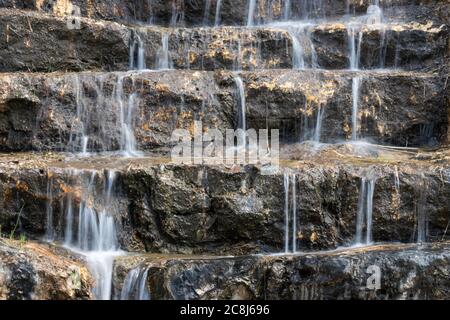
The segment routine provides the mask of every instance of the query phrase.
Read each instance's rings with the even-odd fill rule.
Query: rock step
[[[27,239],[20,241],[16,241],[5,238],[0,234],[0,265],[1,269],[0,278],[0,300],[82,300],[92,299],[91,289],[92,289],[93,280],[91,276],[80,257],[74,257],[74,253],[68,253],[66,249],[57,248],[47,245],[28,241]]]
[[[430,299],[449,299],[450,246],[448,242],[423,246],[407,245],[383,245],[364,248],[344,249],[332,252],[312,253],[289,256],[253,256],[220,258],[196,256],[187,257],[155,255],[143,256],[129,256],[117,259],[114,266],[115,296],[120,297],[123,291],[125,297],[131,298],[138,292],[122,290],[124,281],[131,269],[147,276],[144,282],[152,299],[180,299],[185,300],[212,299],[303,300],[372,300],[399,299],[403,300]]]
[[[120,114],[124,106],[132,112],[130,123],[134,131],[137,149],[146,151],[170,147],[172,134],[175,129],[192,129],[195,120],[202,121],[204,128],[216,128],[225,134],[226,130],[237,128],[239,98],[234,73],[222,71],[215,72],[197,71],[163,71],[157,72],[99,73],[24,73],[0,74],[0,150],[5,151],[33,150],[38,151],[82,151],[83,137],[87,137],[87,151],[109,151],[121,149],[123,132]],[[403,72],[372,72],[267,70],[241,73],[246,101],[247,128],[260,129],[280,129],[281,142],[296,142],[313,139],[331,143],[352,139],[352,119],[354,100],[358,103],[357,131],[359,137],[378,143],[386,143],[399,146],[437,146],[446,142],[448,129],[445,79],[435,74]],[[359,91],[354,85],[356,80],[359,84]],[[359,93],[359,97],[354,98],[353,92]]]
[[[302,65],[295,60],[303,60],[306,68],[316,64],[318,68],[331,69],[345,69],[350,67],[349,33],[345,25],[338,23],[321,24],[304,29],[292,29],[288,31],[281,25],[257,28],[234,27],[186,29],[182,28],[168,29],[156,27],[130,27],[112,22],[103,22],[82,18],[78,28],[68,25],[66,19],[31,11],[0,9],[0,71],[6,72],[23,71],[72,71],[88,70],[123,71],[144,66],[151,69],[164,68],[208,70],[223,69],[242,69],[247,70],[277,68],[290,68]],[[442,66],[447,55],[448,28],[444,25],[411,23],[394,25],[363,27],[360,54],[360,68],[377,68],[430,69]],[[138,52],[142,53],[143,63],[138,64]],[[303,56],[300,50],[293,50],[303,45]],[[293,39],[297,39],[297,45],[293,45]],[[355,39],[359,39],[359,34],[355,34]]]
[[[194,1],[178,0],[174,1],[160,0],[114,0],[106,2],[99,0],[47,1],[1,0],[0,8],[15,8],[41,11],[64,17],[73,14],[74,6],[78,6],[80,12],[75,11],[75,15],[96,19],[117,21],[149,23],[166,26],[199,26],[208,25],[212,26],[218,23],[225,25],[247,25],[249,6],[249,1],[221,0],[220,11],[217,10],[218,1],[198,0]],[[319,6],[314,0],[290,1],[291,5],[288,16],[289,19],[310,18],[321,18],[341,16],[347,14],[364,14],[373,2],[372,0],[331,0],[321,1]],[[380,0],[380,5],[387,15],[392,12],[398,18],[402,8],[407,7],[410,14],[414,10],[414,18],[420,18],[418,12],[427,17],[438,16],[440,7],[445,8],[445,1],[440,0]],[[274,20],[284,20],[286,16],[286,1],[280,0],[259,0],[254,13],[254,23],[272,22]],[[425,10],[429,8],[433,10]]]
[[[105,157],[72,159],[56,154],[46,156],[22,154],[2,155],[0,170],[0,224],[5,232],[9,232],[17,222],[17,213],[21,212],[20,221],[21,231],[32,237],[40,238],[50,229],[56,240],[63,241],[69,206],[76,214],[81,201],[99,213],[104,205],[101,195],[106,185],[106,179],[113,170],[116,177],[108,203],[113,205],[119,240],[122,249],[129,251],[236,254],[257,253],[276,253],[294,249],[292,240],[285,242],[286,228],[290,239],[295,235],[297,251],[331,249],[355,243],[357,226],[357,215],[363,199],[372,199],[372,229],[365,219],[360,226],[365,240],[370,228],[373,242],[416,242],[419,236],[425,241],[431,242],[449,239],[448,226],[450,219],[449,199],[450,195],[450,154],[448,148],[445,152],[420,154],[388,151],[369,146],[365,148],[367,155],[361,154],[361,149],[346,145],[326,147],[311,154],[311,150],[283,148],[280,153],[288,159],[302,159],[283,163],[282,171],[271,175],[262,174],[259,168],[254,166],[238,167],[195,165],[174,165],[160,157],[146,157],[137,159]],[[285,176],[283,172],[289,172],[288,204],[288,227],[286,221],[285,203],[286,199]],[[298,210],[294,232],[292,206],[294,199]],[[88,181],[90,186],[89,193],[83,191]],[[292,194],[294,179],[296,187],[295,199]],[[47,221],[52,221],[51,226],[47,226]]]

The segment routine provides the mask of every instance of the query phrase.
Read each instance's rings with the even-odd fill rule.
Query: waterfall
[[[400,182],[398,168],[396,165],[395,168],[394,174],[395,180],[395,187],[397,194],[400,194]]]
[[[366,17],[366,24],[371,25],[378,25],[380,28],[380,43],[379,62],[379,66],[382,70],[385,66],[385,63],[387,51],[386,27],[386,25],[384,22],[384,16],[383,11],[380,6],[379,1],[375,0],[372,5],[368,6]]]
[[[322,125],[324,110],[320,104],[318,106],[316,121],[316,125],[314,133],[314,142],[319,143],[320,143],[321,135]]]
[[[89,137],[84,135],[82,137],[82,150],[81,154],[82,156],[86,156],[88,154],[87,149],[88,149]]]
[[[234,81],[237,89],[236,94],[236,95],[238,102],[238,128],[243,130],[245,133],[246,129],[246,102],[244,85],[241,77],[237,75],[237,76],[234,77]]]
[[[322,0],[299,0],[301,9],[300,11],[302,14],[302,18],[305,19],[309,19],[313,17],[320,17],[321,12],[324,8],[322,2]]]
[[[284,224],[285,228],[284,232],[285,234],[285,246],[284,244],[285,249],[285,253],[289,253],[289,175],[286,171],[284,174],[284,186],[285,202],[284,206],[285,222]]]
[[[427,186],[424,174],[421,174],[422,181],[417,185],[417,189],[416,194],[418,194],[418,198],[416,202],[416,208],[417,230],[417,243],[421,244],[427,242],[428,230],[428,221],[426,209],[426,196]]]
[[[211,0],[206,0],[205,3],[204,15],[203,20],[203,26],[208,26],[209,24],[209,18],[211,7]]]
[[[138,98],[136,93],[133,93],[128,96],[128,99],[125,99],[123,91],[124,91],[124,86],[123,82],[125,75],[118,76],[115,92],[116,99],[119,105],[119,115],[121,134],[120,150],[122,154],[129,157],[138,156],[139,153],[136,150],[136,142],[134,134],[134,130],[133,119],[134,111],[138,104]],[[133,79],[132,87],[134,88],[134,81]]]
[[[375,1],[374,4],[373,4],[368,7],[365,19],[366,19],[366,24],[371,25],[382,24],[384,19],[384,16],[383,11],[379,5],[379,1]]]
[[[298,214],[297,209],[297,191],[296,185],[297,181],[296,174],[291,174],[285,171],[284,176],[284,192],[285,196],[284,203],[284,236],[284,252],[287,253],[291,252],[296,254],[297,250],[297,218]],[[291,231],[290,229],[290,223],[292,221]]]
[[[129,69],[132,70],[142,70],[146,68],[145,63],[145,51],[144,44],[139,35],[135,32],[133,34],[133,39],[131,43],[130,42],[129,55]]]
[[[163,33],[161,41],[161,46],[159,50],[158,49],[156,65],[158,70],[164,70],[171,69],[173,68],[172,63],[170,56],[169,49],[169,37],[168,33]]]
[[[69,146],[71,146],[72,151],[75,151],[76,145],[78,139],[81,143],[81,155],[86,156],[88,148],[89,138],[87,135],[85,121],[85,108],[83,98],[83,91],[82,84],[77,74],[74,78],[74,84],[76,96],[75,99],[76,103],[76,107],[77,119],[79,121],[81,128],[77,133],[71,133],[69,140]]]
[[[256,1],[258,0],[250,0],[249,2],[249,6],[247,22],[247,27],[255,26],[254,25],[254,19],[256,8]]]
[[[311,58],[311,68],[315,69],[319,67],[317,53],[313,42],[311,36],[311,30],[309,30],[305,33],[307,33],[307,39],[308,39],[310,44]]]
[[[349,64],[350,70],[359,70],[360,66],[361,54],[361,48],[363,40],[363,25],[379,25],[382,29],[381,33],[380,54],[380,66],[384,66],[384,61],[386,53],[385,32],[386,34],[385,25],[383,22],[384,18],[382,9],[379,6],[377,0],[375,5],[371,5],[368,7],[366,15],[360,18],[359,18],[357,22],[352,22],[347,24],[348,41],[349,53]]]
[[[177,1],[172,1],[172,9],[171,16],[170,27],[177,27],[179,23],[184,21],[184,11],[179,9],[178,4],[177,6]]]
[[[359,69],[360,57],[361,46],[363,34],[361,27],[353,24],[349,24],[347,27],[348,36],[349,42],[349,52],[350,50],[349,56],[350,70],[357,70]]]
[[[384,69],[385,68],[385,64],[387,52],[387,47],[386,30],[386,26],[382,24],[381,29],[380,49],[379,60],[379,67],[380,69]]]
[[[312,68],[317,68],[317,55],[314,44],[311,37],[311,27],[314,25],[310,23],[292,22],[280,22],[268,24],[267,26],[276,28],[286,30],[291,40],[292,44],[292,63],[293,69],[300,70],[311,67]]]
[[[297,175],[293,174],[292,179],[292,215],[293,219],[292,226],[292,251],[294,254],[297,250],[297,207],[296,203],[297,199],[296,186],[296,176]]]
[[[217,0],[216,7],[215,17],[215,21],[214,26],[219,26],[221,22],[220,20],[221,16],[220,14],[221,12],[221,8],[222,0]]]
[[[361,178],[360,192],[359,196],[357,213],[356,226],[356,234],[355,243],[358,245],[364,244],[365,245],[370,245],[372,242],[373,202],[374,193],[375,187],[375,179],[373,176],[369,178],[365,177]],[[366,233],[364,238],[363,233],[364,229],[364,225]]]
[[[53,215],[53,209],[52,205],[53,201],[53,179],[51,175],[48,171],[47,176],[47,188],[46,193],[47,191],[46,213],[46,233],[44,237],[45,241],[52,242],[54,239]]]
[[[90,171],[71,170],[69,178],[73,183],[72,187],[76,190],[80,190],[79,195],[75,190],[73,194],[68,194],[66,199],[65,218],[66,227],[64,237],[64,242],[65,246],[74,251],[85,255],[88,267],[95,280],[95,285],[93,291],[96,299],[103,300],[108,300],[111,298],[112,276],[114,258],[120,254],[119,245],[117,239],[117,233],[113,213],[115,209],[113,201],[113,192],[116,175],[114,171],[109,171],[106,175],[103,190],[99,195],[96,188],[96,182],[97,178],[103,178],[96,171],[88,172]],[[78,202],[78,213],[75,218],[73,210]],[[100,208],[96,207],[97,202]]]
[[[233,70],[236,71],[241,71],[242,69],[242,63],[241,55],[242,57],[241,43],[241,39],[239,38],[235,41],[237,41],[237,51],[235,51],[235,58],[233,62]]]
[[[292,51],[293,63],[293,69],[295,69],[300,70],[305,68],[304,55],[304,51],[297,37],[293,32],[289,32],[290,36],[292,40],[292,47],[293,53]]]
[[[359,77],[353,77],[352,80],[352,141],[357,141],[358,139],[358,120],[359,104],[360,86],[361,78]]]
[[[66,246],[70,246],[73,242],[73,221],[74,217],[73,212],[73,202],[72,195],[68,193],[66,201],[66,224],[65,231],[64,235],[65,235],[64,245]]]
[[[121,291],[120,300],[150,300],[150,294],[148,290],[146,280],[147,282],[148,269],[143,269],[138,267],[129,271],[124,281],[123,287]]]
[[[284,9],[283,16],[284,20],[289,20],[291,11],[291,4],[290,0],[285,0],[284,5]]]
[[[76,95],[77,118],[69,139],[69,150],[73,152],[78,152],[82,156],[87,156],[89,151],[89,135],[93,135],[93,147],[100,149],[94,151],[114,151],[118,150],[126,156],[138,156],[136,141],[134,134],[134,123],[136,110],[139,105],[138,93],[134,91],[134,80],[130,73],[117,73],[117,80],[112,93],[107,95],[103,87],[111,77],[103,75],[99,76],[85,76],[82,78],[77,75],[73,79]],[[124,93],[124,78],[129,74],[132,81],[131,92],[127,97]],[[112,117],[102,111],[105,107],[118,106]],[[113,128],[115,132],[120,132],[120,140],[114,135],[108,134],[107,128],[111,128],[113,126],[118,126]],[[86,83],[86,91],[95,90],[95,95],[85,94],[83,88]]]

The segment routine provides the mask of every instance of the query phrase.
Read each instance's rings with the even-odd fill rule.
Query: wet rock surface
[[[187,299],[191,300],[204,299],[257,299],[330,300],[343,300],[352,299],[373,300],[396,299],[408,300],[421,299],[448,299],[449,271],[449,243],[422,246],[410,245],[383,245],[358,249],[346,249],[330,252],[267,257],[257,256],[234,257],[214,259],[210,257],[150,256],[134,256],[121,258],[116,261],[114,274],[116,295],[120,295],[124,278],[131,269],[136,268],[149,272],[146,284],[152,299]]]
[[[212,26],[218,23],[222,25],[246,25],[248,21],[248,1],[226,0],[221,0],[219,11],[218,6],[219,1],[210,1],[209,9],[206,0],[173,0],[169,1],[163,0],[111,0],[107,2],[99,0],[74,0],[70,1],[62,0],[31,1],[17,0],[1,0],[0,7],[32,10],[36,10],[60,16],[65,16],[75,14],[90,18],[125,22],[144,23],[150,23],[167,26],[200,26],[207,25]],[[312,1],[291,1],[288,15],[289,19],[308,18],[331,18],[348,14],[364,14],[373,2],[369,0],[362,1],[358,0],[333,0],[321,1],[319,6]],[[430,10],[434,11],[433,16],[440,17],[437,13],[441,12],[443,19],[445,14],[444,10],[448,4],[442,0],[380,0],[380,4],[388,16],[393,15],[399,17],[399,13],[414,15],[414,19],[418,19],[420,14],[430,20]],[[285,19],[286,15],[286,6],[283,0],[259,0],[254,13],[254,22],[259,24]],[[78,7],[80,11],[73,12],[74,6]],[[402,10],[406,6],[409,10]]]
[[[163,159],[155,162],[154,158],[124,161],[120,159],[116,162],[106,159],[104,163],[92,163],[88,160],[77,160],[68,166],[79,169],[79,176],[84,171],[90,176],[90,165],[97,170],[99,179],[96,188],[101,190],[103,183],[100,177],[107,176],[107,171],[113,170],[117,173],[116,199],[118,235],[122,247],[132,251],[199,253],[208,252],[226,254],[285,252],[285,190],[283,186],[283,173],[263,176],[257,167],[178,166],[169,164]],[[307,160],[291,163],[285,170],[296,175],[298,216],[296,224],[296,242],[300,250],[330,249],[354,243],[359,199],[361,195],[361,177],[375,176],[375,186],[373,204],[373,242],[393,241],[412,242],[418,241],[418,228],[423,228],[427,242],[449,238],[446,231],[450,218],[449,214],[450,176],[448,157],[441,153],[429,163],[419,158],[432,159],[432,155],[410,155],[402,160],[399,154],[379,153],[378,163],[368,158],[340,159],[332,154],[350,152],[333,148]],[[17,163],[4,159],[5,169],[0,173],[1,203],[2,213],[0,220],[5,230],[10,230],[17,220],[17,212],[23,207],[20,219],[22,230],[32,236],[41,237],[45,234],[48,204],[53,208],[53,226],[61,240],[65,227],[64,203],[70,194],[76,200],[80,192],[70,178],[70,170],[63,170],[66,165],[55,158],[48,160],[32,158]],[[48,191],[49,176],[52,180],[51,200]],[[419,220],[425,215],[425,224],[421,226]],[[97,206],[93,199],[94,207],[100,210],[101,204]],[[292,229],[292,215],[289,223]]]
[[[0,300],[8,299],[11,300],[42,300],[91,299],[92,279],[83,262],[78,259],[72,257],[62,249],[58,249],[45,244],[40,244],[26,241],[22,242],[0,238]]]
[[[449,2],[441,0],[257,1],[217,0],[109,0],[0,0],[0,101],[0,299],[356,299],[449,299],[450,152],[448,64]],[[237,128],[280,129],[280,166],[226,164],[175,164],[169,156],[174,143],[170,138],[175,129],[182,129],[183,136]]]
[[[4,74],[0,76],[0,112],[3,116],[0,120],[0,149],[8,151],[27,150],[81,151],[82,145],[80,134],[83,130],[89,138],[88,151],[119,150],[122,133],[120,109],[124,105],[129,105],[130,97],[135,97],[132,111],[136,118],[132,123],[138,149],[150,150],[172,146],[171,136],[174,129],[187,129],[192,133],[193,120],[202,121],[203,127],[219,129],[224,135],[226,129],[237,128],[237,90],[234,80],[235,75],[229,72],[166,71],[162,72],[38,74]],[[359,137],[375,142],[401,146],[420,146],[435,147],[447,141],[447,117],[448,102],[446,98],[445,78],[434,74],[366,72],[317,72],[282,70],[241,72],[245,89],[248,129],[279,129],[282,142],[294,142],[312,139],[317,129],[317,113],[322,112],[321,126],[318,135],[321,142],[336,142],[352,139],[352,110],[354,99],[352,92],[352,82],[355,77],[360,79],[358,125]]]
[[[164,36],[168,37],[168,55],[169,63],[165,68],[208,70],[222,69],[245,70],[276,68],[292,68],[294,51],[291,34],[283,27],[277,26],[257,28],[233,27],[209,28],[182,28],[168,29],[157,27],[132,27],[112,22],[80,18],[74,27],[66,18],[52,16],[37,12],[9,9],[0,9],[0,71],[6,72],[19,71],[39,71],[43,72],[93,70],[118,71],[128,70],[130,49],[140,43],[145,53],[145,66],[150,69],[160,69]],[[361,68],[377,68],[382,67],[401,68],[409,70],[438,69],[448,56],[447,49],[448,29],[446,25],[431,22],[424,24],[417,23],[377,25],[362,28],[361,59]],[[313,25],[307,28],[317,59],[318,67],[326,69],[349,69],[349,34],[346,26],[341,23]]]

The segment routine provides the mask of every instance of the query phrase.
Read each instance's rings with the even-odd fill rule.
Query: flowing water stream
[[[65,171],[68,189],[61,201],[61,209],[63,213],[64,234],[57,238],[53,222],[53,216],[48,221],[48,227],[47,234],[53,234],[54,238],[48,241],[56,240],[62,237],[64,246],[86,257],[88,267],[95,279],[94,290],[94,297],[99,300],[109,300],[111,296],[113,264],[116,257],[122,254],[118,241],[115,217],[118,213],[115,185],[116,175],[114,171],[101,172],[85,170],[71,169]],[[53,196],[50,188],[48,196],[48,206],[52,207]]]
[[[297,198],[298,197],[297,190],[297,175],[289,172],[285,172],[284,175],[284,223],[285,227],[284,234],[284,253],[297,253],[297,227],[298,221]]]
[[[147,285],[148,268],[137,267],[130,270],[125,278],[123,286],[121,291],[120,300],[150,300],[151,296],[149,291]]]
[[[374,175],[371,173],[361,178],[361,181],[356,220],[356,228],[355,245],[368,245],[372,244],[373,236],[372,237],[373,221],[373,202],[375,187],[376,179]]]

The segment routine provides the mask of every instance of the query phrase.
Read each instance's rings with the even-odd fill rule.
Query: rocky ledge
[[[141,150],[153,150],[171,146],[171,136],[174,129],[187,129],[191,131],[195,120],[203,121],[203,128],[216,128],[223,132],[237,127],[239,98],[235,73],[223,71],[213,72],[187,71],[163,71],[157,72],[40,74],[32,73],[1,74],[0,80],[0,150],[9,151],[27,150],[44,151],[82,151],[82,135],[88,138],[87,151],[117,150],[121,148],[123,130],[120,113],[124,106],[132,111],[130,123],[133,129],[137,148]],[[314,139],[324,142],[337,142],[352,139],[352,115],[354,104],[358,103],[358,136],[377,143],[385,143],[405,147],[423,146],[434,147],[447,142],[448,121],[447,116],[449,103],[446,99],[446,79],[436,74],[401,72],[373,72],[268,70],[240,73],[246,100],[247,128],[260,129],[279,129],[282,142],[295,142]],[[356,101],[354,95],[355,80],[359,86]]]
[[[21,241],[9,240],[0,236],[0,300],[6,299],[15,300],[66,300],[91,299],[92,295],[91,291],[93,281],[91,276],[81,259],[75,257],[64,249],[55,247],[45,244],[41,244],[25,240]]]
[[[145,66],[150,69],[166,68],[207,70],[224,69],[240,69],[247,70],[277,68],[293,68],[294,56],[301,53],[294,51],[293,37],[298,37],[298,41],[304,42],[304,59],[309,67],[313,66],[326,69],[345,69],[350,67],[349,37],[348,26],[339,22],[313,25],[307,28],[291,26],[282,23],[255,28],[237,27],[203,28],[164,28],[153,26],[129,26],[113,22],[93,20],[81,17],[74,28],[68,19],[38,12],[9,9],[0,9],[0,71],[6,72],[21,71],[76,71],[89,70],[122,71],[128,70],[130,66],[130,56],[137,56],[138,47],[144,52]],[[365,26],[361,29],[362,35],[360,67],[369,69],[386,67],[419,70],[440,68],[447,56],[448,27],[444,24],[431,23],[414,23]],[[131,68],[139,66],[131,62]]]
[[[139,23],[150,23],[167,26],[192,26],[213,25],[217,22],[224,25],[246,25],[248,17],[248,5],[247,1],[225,0],[220,1],[220,8],[217,8],[219,1],[209,1],[209,7],[207,0],[121,0],[112,0],[107,2],[100,0],[51,0],[47,1],[13,0],[0,0],[0,7],[34,10],[50,13],[59,16],[66,16],[75,13],[87,18]],[[322,0],[318,6],[314,1],[291,1],[289,18],[327,18],[345,15],[346,13],[365,14],[369,6],[373,4],[373,0]],[[432,16],[439,17],[443,20],[448,19],[445,15],[445,9],[449,7],[445,0],[380,0],[380,5],[388,16],[392,14],[399,18],[399,14],[404,12],[410,15],[414,15],[414,20],[424,16],[428,19]],[[259,5],[255,8],[254,19],[255,23],[263,23],[275,20],[281,20],[285,18],[285,8],[282,0],[259,0]],[[75,5],[79,8],[81,12],[73,12]]]
[[[398,241],[402,242],[437,241],[449,238],[448,227],[450,219],[450,170],[448,150],[434,153],[420,153],[408,151],[391,151],[368,146],[362,147],[344,145],[339,147],[330,146],[309,156],[296,150],[283,149],[281,153],[292,161],[284,162],[282,170],[272,175],[263,175],[258,167],[183,165],[172,165],[162,158],[155,157],[135,159],[103,157],[70,160],[59,156],[12,155],[3,157],[0,172],[0,223],[6,231],[10,231],[20,217],[21,231],[32,237],[42,238],[50,227],[57,239],[63,242],[69,206],[74,213],[83,202],[99,213],[104,206],[104,191],[112,171],[116,177],[108,203],[114,208],[119,240],[122,248],[131,251],[238,254],[253,253],[276,253],[292,249],[292,242],[286,247],[285,236],[287,231],[295,239],[298,250],[330,249],[355,243],[359,202],[371,197],[373,206],[371,228],[365,221],[361,227],[363,232],[370,232],[374,242]],[[286,194],[290,209],[294,198],[298,211],[295,225],[291,212],[286,225]],[[285,186],[286,176],[290,178],[288,193]],[[293,180],[297,191],[292,194]],[[372,194],[367,190],[372,184]],[[49,212],[52,218],[49,226]]]
[[[150,255],[146,256],[129,256],[117,259],[114,270],[115,297],[135,297],[138,287],[130,287],[123,289],[124,280],[131,270],[147,274],[147,279],[144,283],[152,299],[215,299],[336,300],[359,299],[373,300],[396,299],[449,299],[450,273],[450,244],[446,242],[432,245],[379,245],[371,247],[342,249],[331,252],[300,254],[295,255],[226,257],[222,258]]]

